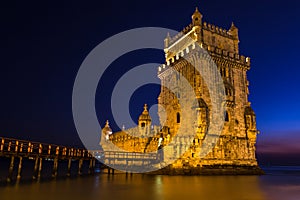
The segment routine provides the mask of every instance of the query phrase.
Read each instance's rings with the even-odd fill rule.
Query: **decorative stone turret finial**
[[[237,29],[237,28],[234,23],[233,21],[231,24],[231,28],[229,29]]]
[[[168,32],[166,37],[164,41],[164,47],[167,48],[168,48],[170,41],[171,40],[170,33]]]
[[[170,38],[170,33],[168,32],[167,34],[167,38]]]
[[[106,122],[105,127],[109,128],[110,126],[109,125],[109,121],[107,119]]]
[[[192,22],[193,26],[200,26],[202,22],[202,15],[199,11],[197,6],[196,9],[192,16]]]
[[[144,104],[144,112],[148,112],[147,108],[147,104]]]

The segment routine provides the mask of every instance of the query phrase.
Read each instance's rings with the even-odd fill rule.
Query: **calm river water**
[[[130,175],[120,174],[111,175],[101,174],[94,176],[88,176],[70,179],[64,179],[53,181],[49,181],[38,183],[24,183],[16,185],[0,187],[0,200],[13,200],[17,199],[28,200],[58,200],[62,199],[83,200],[109,200],[115,200],[119,199],[130,200],[138,199],[143,200],[169,200],[174,200],[181,199],[185,200],[192,199],[221,200],[300,200],[300,168],[284,168],[278,167],[266,170],[267,175],[261,176],[153,176],[137,174]]]

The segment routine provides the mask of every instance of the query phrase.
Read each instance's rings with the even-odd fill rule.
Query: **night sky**
[[[122,31],[139,27],[164,27],[180,31],[191,22],[191,16],[197,5],[205,20],[220,27],[228,29],[233,21],[239,29],[240,47],[241,54],[251,57],[251,69],[248,73],[248,78],[250,82],[250,100],[257,116],[257,126],[261,133],[258,137],[258,155],[261,163],[290,164],[300,164],[300,95],[299,91],[300,81],[299,77],[300,71],[298,56],[300,44],[300,19],[299,14],[300,2],[296,0],[275,1],[258,0],[246,1],[236,0],[218,1],[214,0],[198,1],[166,0],[138,1],[123,1],[15,1],[3,3],[0,7],[1,37],[1,74],[0,83],[1,91],[0,136],[60,144],[77,147],[81,145],[73,120],[72,111],[72,91],[75,78],[80,65],[91,50],[104,40]],[[124,73],[134,66],[152,62],[163,63],[164,55],[162,51],[149,49],[132,52],[122,56],[114,62],[99,83],[105,85],[107,90],[97,91],[96,100],[96,108],[100,124],[103,125],[106,119],[110,119],[113,130],[118,129],[111,118],[110,107],[110,89]],[[155,104],[160,87],[148,85],[135,92],[129,105],[132,118],[136,121],[144,103]]]

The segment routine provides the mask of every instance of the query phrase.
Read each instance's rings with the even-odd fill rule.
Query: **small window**
[[[212,36],[212,44],[214,45],[216,41],[216,40],[215,36]]]
[[[145,122],[141,123],[141,127],[145,127],[145,123],[143,123]]]
[[[176,119],[177,123],[180,123],[180,113],[177,113],[177,117],[176,115],[177,121]]]
[[[226,110],[225,117],[225,122],[229,122],[229,116],[227,111]]]

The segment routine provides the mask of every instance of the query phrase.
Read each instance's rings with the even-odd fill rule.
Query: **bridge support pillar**
[[[14,161],[15,157],[13,156],[12,155],[11,160],[9,168],[9,171],[7,179],[7,183],[8,181],[10,183],[12,180],[13,171],[14,167]]]
[[[58,158],[55,158],[54,160],[52,174],[52,178],[56,178],[57,176],[58,162]]]
[[[93,174],[94,170],[93,165],[94,159],[90,159],[89,165],[89,169],[88,174]]]
[[[78,175],[81,175],[82,173],[82,167],[83,161],[81,158],[79,161],[78,171]]]
[[[39,162],[38,175],[38,180],[39,180],[41,176],[42,166],[43,159],[41,158],[39,158]]]
[[[35,160],[34,170],[33,172],[33,176],[32,177],[34,181],[37,177],[37,173],[39,161],[39,157],[37,156]]]
[[[20,180],[21,178],[22,167],[22,163],[23,157],[19,157],[19,162],[18,169],[17,180]]]
[[[68,167],[67,172],[67,176],[71,176],[71,168],[72,160],[70,157],[68,160]]]

